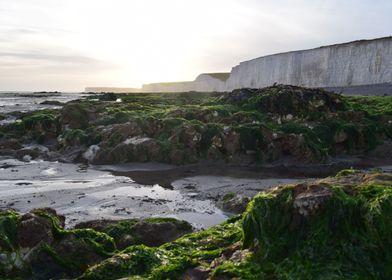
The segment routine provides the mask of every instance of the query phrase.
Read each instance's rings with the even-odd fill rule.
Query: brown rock
[[[52,228],[52,223],[49,219],[42,217],[36,215],[32,213],[27,213],[22,216],[20,222],[18,223],[17,230],[18,244],[23,248],[32,248],[41,242],[49,243],[53,241]]]

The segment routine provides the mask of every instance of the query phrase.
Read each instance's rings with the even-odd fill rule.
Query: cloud
[[[4,57],[19,60],[23,60],[25,59],[30,60],[47,61],[56,63],[60,62],[62,63],[83,64],[98,65],[103,64],[107,64],[102,61],[97,59],[86,56],[74,55],[65,55],[49,54],[45,54],[41,52],[28,52],[22,53],[4,52],[0,52],[0,57]]]

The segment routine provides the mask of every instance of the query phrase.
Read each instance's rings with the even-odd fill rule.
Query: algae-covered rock
[[[250,203],[246,212],[210,229],[186,235],[179,239],[156,248],[141,246],[132,246],[99,264],[88,269],[79,279],[114,279],[129,277],[137,279],[390,279],[392,275],[391,264],[391,255],[392,243],[390,239],[392,226],[392,174],[355,172],[351,171],[341,172],[338,176],[316,181],[278,187],[272,190],[258,194]]]
[[[319,89],[312,89],[300,87],[284,85],[276,85],[261,89],[243,89],[235,90],[227,97],[230,102],[241,103],[254,108],[263,112],[276,114],[284,116],[299,114],[307,114],[310,112],[320,112],[329,113],[338,111],[344,109],[344,103],[339,95]]]
[[[92,145],[99,147],[99,151],[89,154],[88,161],[95,164],[154,161],[175,164],[188,164],[206,161],[218,163],[224,162],[243,165],[274,162],[285,163],[303,163],[326,162],[335,156],[346,155],[363,155],[392,139],[392,115],[389,97],[348,97],[317,89],[280,85],[259,89],[241,89],[226,93],[181,93],[175,94],[153,93],[134,93],[121,95],[121,102],[113,102],[117,95],[96,96],[91,99],[72,101],[65,104],[61,110],[46,110],[19,114],[20,121],[0,127],[0,137],[2,141],[17,139],[21,143],[43,143],[53,152],[60,153],[66,161],[79,161],[84,160],[81,155]],[[4,155],[15,155],[15,149],[7,148],[0,151]],[[31,158],[46,156],[30,153]],[[378,159],[379,153],[374,153]]]
[[[64,217],[56,213],[53,209],[44,208],[42,209],[36,209],[23,215],[11,210],[0,212],[0,278],[5,279],[22,277],[28,279],[56,279],[74,277],[79,275],[90,266],[99,262],[109,257],[116,249],[113,239],[106,234],[97,232],[91,229],[77,230],[64,230]]]
[[[155,224],[173,223],[171,220],[159,219],[146,221],[130,220],[117,222],[97,221],[86,223],[82,226],[96,229],[83,229],[65,230],[61,228],[62,219],[53,211],[42,209],[23,216],[13,211],[0,212],[0,274],[2,278],[17,277],[39,279],[80,277],[78,279],[116,279],[130,277],[137,279],[327,279],[390,279],[392,275],[391,237],[392,221],[392,174],[365,172],[351,169],[339,172],[338,176],[291,185],[283,185],[257,195],[249,204],[245,213],[209,229],[184,235],[178,239],[153,248],[142,244],[141,239],[146,237],[145,244],[159,245],[150,243],[150,237],[157,241],[167,228]],[[127,247],[130,243],[123,243],[124,250],[116,253],[113,239],[119,244],[131,231],[133,235],[126,241],[139,239],[137,245]],[[27,224],[31,227],[33,235],[27,237]],[[174,222],[178,230],[182,222]],[[227,201],[236,195],[226,197]],[[184,224],[185,232],[189,224]],[[26,237],[20,239],[22,232]]]
[[[347,176],[341,172],[338,177],[278,188],[266,193],[262,193],[255,197],[248,207],[244,217],[243,227],[244,231],[244,246],[256,250],[256,258],[261,270],[265,271],[269,277],[280,279],[294,278],[301,279],[385,279],[392,277],[392,272],[391,268],[392,258],[388,252],[392,249],[392,243],[389,237],[392,229],[392,174],[368,174],[348,171]],[[273,266],[267,267],[270,262]]]
[[[81,129],[86,128],[91,120],[95,120],[97,116],[97,106],[93,106],[88,102],[83,102],[79,101],[73,101],[69,102],[62,108],[61,113],[61,122],[63,126],[68,127],[72,129]]]
[[[143,244],[149,246],[159,246],[165,243],[173,241],[183,235],[192,231],[192,227],[188,222],[177,220],[173,218],[149,218],[147,219],[131,219],[114,221],[116,220],[96,220],[78,223],[75,227],[79,229],[84,228],[91,228],[97,231],[105,233],[114,238],[118,249],[123,249],[129,246]]]
[[[244,196],[233,193],[227,193],[222,197],[218,200],[217,205],[224,211],[230,213],[239,214],[244,212],[250,200],[249,197]]]
[[[92,162],[100,164],[131,162],[161,161],[162,161],[163,154],[161,144],[156,140],[152,138],[144,137],[132,137],[125,140],[117,145],[113,147],[102,147],[97,152]]]
[[[88,269],[79,279],[103,279],[108,280],[129,277],[134,277],[137,279],[192,279],[190,278],[183,278],[191,275],[208,275],[213,271],[209,267],[212,262],[223,254],[230,256],[236,251],[231,246],[241,240],[241,236],[240,217],[237,216],[220,225],[207,230],[193,233],[184,236],[170,243],[168,243],[156,248],[152,248],[141,245],[132,246],[99,264]],[[199,273],[191,270],[196,267],[204,268],[204,273]]]

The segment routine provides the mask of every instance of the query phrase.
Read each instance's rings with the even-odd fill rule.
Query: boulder
[[[156,140],[152,138],[144,137],[131,137],[112,148],[110,147],[102,147],[97,151],[93,162],[97,164],[114,163],[136,162],[157,161],[163,161],[162,145]]]
[[[219,199],[217,203],[218,207],[222,209],[224,211],[229,213],[238,214],[243,213],[246,209],[247,206],[250,201],[250,198],[245,196],[232,193],[228,193]]]
[[[171,218],[151,218],[139,220],[140,219],[114,220],[95,220],[83,222],[76,225],[75,228],[79,229],[86,228],[91,228],[97,231],[103,232],[114,238],[118,249],[123,249],[129,246],[134,245],[142,244],[155,247],[174,240],[187,233],[192,232],[192,226],[187,222],[178,220]]]
[[[22,216],[19,223],[18,222],[17,231],[18,243],[21,248],[32,248],[36,246],[40,242],[50,243],[53,241],[52,224],[51,220],[40,216],[38,216],[33,213],[27,213]]]
[[[72,101],[65,104],[61,111],[61,123],[63,127],[67,127],[73,129],[83,129],[88,127],[90,121],[96,119],[97,115],[97,110],[96,106],[89,106],[89,102]]]
[[[329,113],[344,109],[344,103],[340,95],[320,89],[315,89],[284,85],[275,85],[270,87],[259,89],[243,89],[235,90],[225,99],[230,102],[243,104],[254,108],[262,112],[275,114],[283,116],[293,115],[302,114],[307,114],[310,112],[320,112]]]

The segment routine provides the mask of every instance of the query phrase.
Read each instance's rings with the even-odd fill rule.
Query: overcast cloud
[[[269,54],[361,39],[368,39],[392,35],[392,1],[385,0],[250,0],[83,0],[0,0],[0,90],[57,90],[80,91],[86,86],[120,86],[139,87],[143,83],[194,79],[200,72],[230,71],[232,67],[242,61]]]

